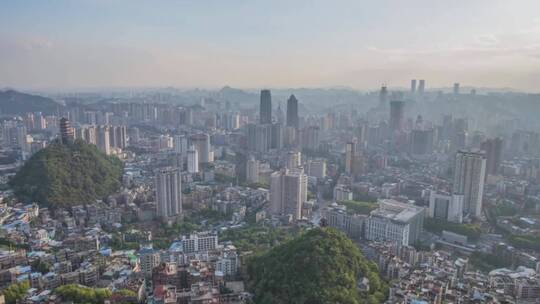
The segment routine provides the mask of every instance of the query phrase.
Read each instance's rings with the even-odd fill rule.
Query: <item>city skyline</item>
[[[223,3],[162,3],[89,1],[85,2],[25,3],[7,2],[0,13],[0,68],[7,72],[0,76],[0,87],[12,87],[20,89],[70,89],[114,87],[143,87],[218,88],[227,85],[244,88],[325,87],[345,86],[360,90],[377,89],[383,82],[391,87],[408,87],[409,79],[427,79],[427,89],[435,87],[451,87],[457,81],[464,87],[512,88],[523,91],[538,92],[540,61],[540,19],[535,15],[540,3],[533,1],[521,1],[519,5],[505,1],[459,1],[451,6],[423,0],[415,0],[404,3],[343,1],[339,3],[274,1],[265,3],[238,1]]]

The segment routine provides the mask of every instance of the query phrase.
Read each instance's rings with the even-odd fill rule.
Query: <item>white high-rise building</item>
[[[247,170],[246,174],[246,178],[249,183],[258,183],[259,181],[259,162],[253,158],[251,158],[247,161],[246,170]]]
[[[301,161],[301,152],[299,151],[289,151],[287,155],[286,164],[286,168],[289,169],[295,169],[301,166],[302,162]]]
[[[354,162],[356,153],[356,143],[354,142],[349,142],[346,144],[345,151],[345,172],[348,174],[352,174],[354,166]]]
[[[432,218],[443,219],[443,220],[457,223],[461,223],[463,219],[463,195],[453,194],[453,195],[438,193],[435,190],[430,193],[429,209],[428,216]]]
[[[191,145],[197,150],[199,159],[199,163],[209,163],[213,162],[213,153],[210,142],[210,135],[203,133],[199,134],[195,134],[190,137]]]
[[[157,215],[164,219],[169,219],[181,215],[182,211],[182,200],[181,181],[180,170],[177,168],[167,168],[159,170],[156,174],[155,181],[156,195]]]
[[[185,135],[174,135],[173,140],[173,146],[174,152],[179,153],[185,155],[188,149],[188,143],[187,139]]]
[[[187,151],[187,171],[190,173],[198,173],[199,171],[198,151],[192,147]]]
[[[186,253],[198,253],[207,252],[216,249],[218,246],[218,238],[217,234],[207,232],[198,233],[189,235],[185,235],[179,240],[174,243],[171,247],[174,247],[176,251]]]
[[[484,187],[486,170],[486,158],[484,154],[480,152],[462,151],[458,151],[456,157],[453,186],[453,194],[463,195],[463,210],[464,214],[480,218],[482,210],[482,204]]]
[[[291,214],[295,220],[300,219],[303,204],[307,201],[307,175],[304,174],[303,169],[299,168],[295,169],[289,170],[286,169],[276,172],[271,175],[270,191],[271,209],[272,213],[278,215],[286,215]]]
[[[317,159],[313,160],[308,161],[308,175],[311,176],[319,178],[325,178],[326,176],[326,160],[322,159]]]

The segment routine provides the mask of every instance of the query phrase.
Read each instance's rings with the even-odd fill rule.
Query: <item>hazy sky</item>
[[[66,88],[134,86],[218,87],[226,85],[245,88],[280,87],[348,86],[359,89],[374,89],[384,82],[391,86],[407,86],[411,78],[425,78],[428,86],[450,86],[457,81],[463,85],[512,88],[540,92],[540,0],[444,0],[304,1],[296,0],[144,1],[36,1],[0,0],[0,87],[37,88]]]

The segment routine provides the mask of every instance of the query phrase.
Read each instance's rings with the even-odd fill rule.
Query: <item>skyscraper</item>
[[[390,102],[390,129],[393,133],[401,131],[403,127],[404,123],[404,107],[405,105],[403,101],[397,100],[395,100]]]
[[[249,183],[258,183],[259,181],[259,162],[255,159],[252,156],[247,162],[246,170],[247,170],[246,174],[246,178]]]
[[[260,95],[260,115],[259,113],[260,119],[260,123],[263,124],[270,124],[272,121],[272,107],[271,94],[270,90],[261,90]]]
[[[195,148],[191,147],[191,148],[187,150],[187,171],[190,173],[198,173],[199,171],[199,166],[198,168],[199,163],[198,156],[198,152]]]
[[[456,155],[456,159],[454,175],[453,190],[453,194],[463,195],[463,213],[476,217],[481,217],[483,195],[486,169],[486,159],[484,154],[480,152],[468,151],[458,151]]]
[[[454,95],[458,95],[460,92],[460,84],[458,83],[454,83],[453,88],[453,93]]]
[[[486,175],[488,174],[493,175],[497,174],[498,169],[500,165],[502,152],[503,144],[502,138],[498,137],[497,138],[489,139],[481,143],[481,150],[485,151],[486,155]]]
[[[74,138],[74,131],[72,127],[71,126],[70,121],[66,118],[62,117],[60,120],[60,128],[61,142],[65,144],[73,142]]]
[[[209,163],[213,162],[213,157],[211,149],[210,138],[209,134],[202,133],[198,133],[200,134],[195,134],[190,137],[191,145],[196,149],[198,153],[199,163]]]
[[[99,126],[97,132],[97,137],[96,139],[98,148],[104,153],[108,155],[111,153],[110,144],[110,131],[108,126]]]
[[[345,172],[348,174],[352,174],[354,166],[354,162],[356,154],[356,143],[354,142],[349,142],[346,144],[345,155]]]
[[[423,95],[425,90],[425,80],[421,79],[422,80],[419,80],[418,90],[418,94],[421,95]]]
[[[292,215],[294,220],[300,219],[303,204],[307,201],[307,177],[304,173],[303,169],[299,168],[298,169],[288,170],[286,169],[272,173],[270,184],[270,192],[271,210],[273,214],[280,215]]]
[[[182,202],[181,179],[179,168],[166,168],[158,171],[155,178],[156,197],[157,215],[164,219],[169,219],[181,215],[182,211]]]
[[[431,154],[433,150],[434,140],[434,128],[428,129],[415,129],[411,131],[410,138],[410,150],[411,154],[417,156],[422,155]]]
[[[287,153],[286,164],[286,168],[289,169],[294,169],[300,167],[302,163],[301,158],[301,152],[299,151],[290,151]]]
[[[291,95],[288,100],[287,103],[287,126],[296,127],[297,129],[299,124],[298,109],[298,101],[294,95]]]
[[[246,126],[247,136],[247,142],[248,150],[252,151],[263,152],[268,152],[268,150],[272,148],[272,130],[273,128],[271,124],[249,124]],[[276,138],[276,144],[279,142],[277,136]],[[276,136],[280,134],[276,133]]]
[[[173,140],[173,148],[176,153],[184,154],[187,152],[188,148],[188,144],[187,139],[185,135],[174,135]]]
[[[388,107],[387,102],[388,104],[388,92],[387,87],[383,85],[380,90],[379,95],[379,108],[384,109]]]
[[[411,82],[411,86],[410,90],[412,94],[415,94],[416,92],[417,81],[416,79],[412,79]]]

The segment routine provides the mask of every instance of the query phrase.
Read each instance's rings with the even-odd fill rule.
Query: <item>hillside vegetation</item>
[[[93,145],[78,140],[71,144],[63,144],[59,142],[55,142],[33,155],[17,173],[10,183],[17,196],[27,202],[34,202],[54,208],[63,207],[94,202],[97,199],[101,199],[118,190],[122,174],[122,163],[118,158],[108,156],[101,152]]]
[[[355,245],[342,233],[332,228],[317,228],[309,231],[287,242],[268,251],[264,254],[251,259],[248,265],[248,271],[250,279],[249,285],[255,295],[255,302],[261,304],[298,303],[320,304],[331,303],[351,304],[360,303],[383,303],[386,296],[387,284],[379,277],[376,265],[366,260]],[[357,285],[358,279],[365,277],[369,280],[370,292],[362,292],[358,290]]]

